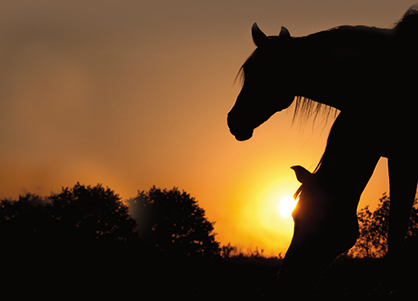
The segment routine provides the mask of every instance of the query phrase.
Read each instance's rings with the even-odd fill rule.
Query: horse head
[[[354,245],[358,235],[358,225],[356,213],[356,209],[347,206],[347,202],[343,202],[345,197],[331,188],[328,182],[315,173],[311,173],[299,165],[291,168],[295,171],[298,180],[303,183],[296,193],[299,197],[299,201],[292,215],[294,220],[294,234],[289,248],[286,253],[282,268],[279,274],[279,285],[281,289],[288,290],[307,288],[312,280],[327,268],[338,255],[348,250]]]
[[[292,39],[287,29],[283,26],[279,36],[266,36],[258,27],[255,22],[252,28],[253,40],[257,48],[254,52],[243,65],[240,71],[244,77],[243,86],[234,106],[228,114],[227,122],[231,132],[237,140],[242,141],[247,140],[252,137],[253,130],[267,120],[275,113],[289,107],[294,100],[295,94],[291,88],[291,83],[289,79],[288,68],[284,67],[283,58],[280,54],[286,49],[288,42]]]

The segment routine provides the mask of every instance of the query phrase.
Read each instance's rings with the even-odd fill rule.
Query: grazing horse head
[[[330,186],[328,182],[315,173],[311,173],[299,165],[291,168],[295,171],[298,180],[303,183],[294,196],[299,196],[299,201],[292,215],[294,220],[294,234],[289,248],[285,256],[282,268],[279,275],[279,284],[281,289],[294,291],[309,287],[310,282],[329,266],[338,255],[346,251],[354,245],[358,235],[358,225],[356,211],[356,207],[350,208],[348,202],[344,202],[344,196],[339,196]]]
[[[257,48],[254,52],[243,65],[240,71],[244,78],[243,86],[234,106],[228,114],[228,125],[232,134],[240,141],[246,140],[252,137],[253,130],[268,119],[275,113],[289,107],[294,100],[295,94],[292,90],[287,68],[280,61],[280,53],[284,52],[288,43],[292,38],[286,28],[282,27],[279,36],[275,36],[267,37],[258,27],[255,22],[252,28],[253,40]]]

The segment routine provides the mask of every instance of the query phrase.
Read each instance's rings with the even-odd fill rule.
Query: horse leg
[[[397,289],[401,281],[402,256],[404,240],[408,230],[409,220],[411,210],[415,198],[418,176],[418,165],[415,158],[403,156],[390,157],[388,161],[389,168],[390,188],[390,212],[389,221],[388,244],[388,251],[386,256],[387,264],[386,271],[378,290],[383,290],[389,293]]]

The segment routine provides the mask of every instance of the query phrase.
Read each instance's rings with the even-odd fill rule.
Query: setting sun
[[[278,209],[279,212],[282,217],[287,218],[291,217],[291,215],[297,203],[291,196],[286,196],[281,200],[279,204]]]

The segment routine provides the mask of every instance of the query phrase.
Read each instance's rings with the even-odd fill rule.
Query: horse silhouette
[[[274,113],[289,107],[296,98],[295,114],[312,115],[324,110],[329,113],[334,108],[341,111],[331,130],[325,151],[316,170],[312,173],[299,166],[293,167],[299,181],[303,183],[297,193],[301,198],[293,214],[295,224],[294,235],[279,275],[280,289],[293,295],[308,288],[310,281],[327,267],[338,255],[352,247],[357,239],[358,231],[356,212],[359,199],[380,157],[388,158],[390,185],[390,227],[388,237],[388,266],[385,281],[389,282],[397,277],[396,270],[402,253],[403,241],[407,230],[410,211],[416,194],[418,174],[418,159],[414,148],[416,143],[418,104],[415,87],[418,77],[416,70],[418,63],[418,9],[413,5],[392,30],[361,26],[343,26],[299,38],[291,37],[287,29],[283,27],[279,35],[267,37],[254,23],[252,30],[253,40],[258,47],[241,68],[244,84],[235,104],[228,115],[228,127],[237,140],[246,140],[252,137],[254,129],[270,118]]]

